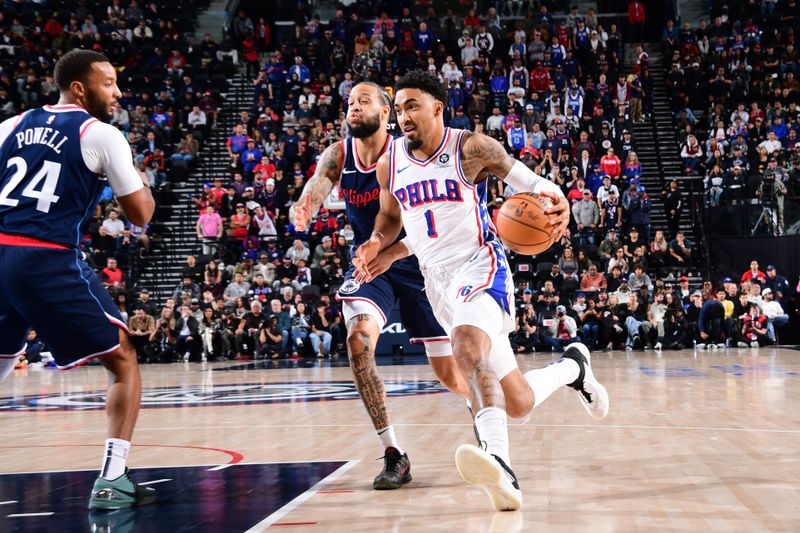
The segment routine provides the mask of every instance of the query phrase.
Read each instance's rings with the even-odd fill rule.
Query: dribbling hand
[[[297,232],[305,232],[310,222],[311,201],[311,196],[306,195],[303,201],[295,203],[290,210],[290,216]]]
[[[355,268],[354,277],[357,282],[362,283],[367,283],[380,273],[373,273],[370,267],[374,268],[378,265],[374,264],[380,250],[381,242],[377,237],[373,236],[371,238],[360,245],[353,260]]]
[[[544,191],[538,194],[550,200],[552,205],[544,212],[549,216],[550,220],[549,226],[556,232],[556,238],[553,240],[558,240],[563,236],[564,232],[568,226],[570,219],[570,212],[568,200],[564,196],[548,191]]]

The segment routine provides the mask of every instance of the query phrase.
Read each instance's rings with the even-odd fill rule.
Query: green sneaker
[[[114,480],[107,480],[99,476],[94,484],[89,503],[89,509],[113,510],[149,504],[156,500],[156,489],[135,484],[128,476],[128,469],[126,468],[125,473]]]

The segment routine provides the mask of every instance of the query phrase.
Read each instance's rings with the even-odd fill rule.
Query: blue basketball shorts
[[[354,305],[344,307],[345,322],[349,321],[351,315],[359,314],[359,308],[374,317],[378,322],[381,330],[385,325],[397,300],[402,322],[410,338],[411,343],[429,343],[449,341],[449,337],[436,320],[424,289],[425,284],[422,274],[417,270],[393,267],[368,283],[360,284],[353,278],[355,267],[351,266],[345,276],[345,280],[338,292],[337,299],[344,302],[349,302]]]
[[[93,270],[83,261],[81,252],[76,249],[51,249],[28,246],[0,245],[0,357],[17,355],[24,352],[28,330],[33,328],[51,351],[59,368],[64,369],[76,367],[119,348],[119,330],[127,328],[117,307]]]

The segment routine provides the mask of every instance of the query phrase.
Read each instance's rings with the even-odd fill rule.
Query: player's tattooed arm
[[[376,430],[390,426],[389,418],[384,400],[385,396],[385,387],[377,368],[374,351],[377,340],[368,333],[368,328],[359,328],[360,323],[372,320],[370,316],[365,314],[359,314],[352,318],[347,325],[348,331],[355,331],[353,340],[348,342],[350,353],[350,364],[356,386]]]
[[[503,146],[496,140],[486,135],[466,133],[464,137],[461,148],[462,152],[461,165],[467,180],[474,183],[482,181],[490,175],[501,177],[508,175],[516,160],[508,154]]]
[[[330,193],[334,185],[338,183],[342,167],[344,163],[342,141],[338,141],[326,148],[321,155],[313,175],[306,184],[299,200],[290,207],[289,214],[290,220],[299,231],[304,231],[310,221],[317,213]]]

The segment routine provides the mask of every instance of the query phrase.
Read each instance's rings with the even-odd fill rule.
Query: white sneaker
[[[758,348],[760,346],[758,341],[752,341],[750,344],[751,348]]]
[[[713,344],[713,343],[708,345],[710,349],[715,350],[717,350],[719,348],[717,344]]]
[[[468,483],[480,486],[490,497],[494,506],[497,511],[513,511],[519,509],[522,504],[522,495],[516,477],[509,467],[499,458],[473,445],[464,444],[458,447],[455,454],[455,462],[460,475]]]
[[[658,342],[654,345],[654,350],[661,351],[662,349],[662,343]]]
[[[609,411],[609,399],[607,390],[594,376],[591,366],[591,358],[589,350],[585,344],[579,342],[568,345],[561,356],[575,360],[580,368],[579,378],[568,386],[576,390],[580,401],[592,418],[600,419],[605,418]]]
[[[747,343],[746,343],[742,341],[738,341],[737,346],[737,347],[741,348],[745,348],[748,347]]]
[[[695,345],[695,348],[698,350],[702,350],[706,349],[706,344],[704,343],[699,343]]]
[[[717,349],[725,349],[728,347],[726,343],[718,343],[716,346]]]

